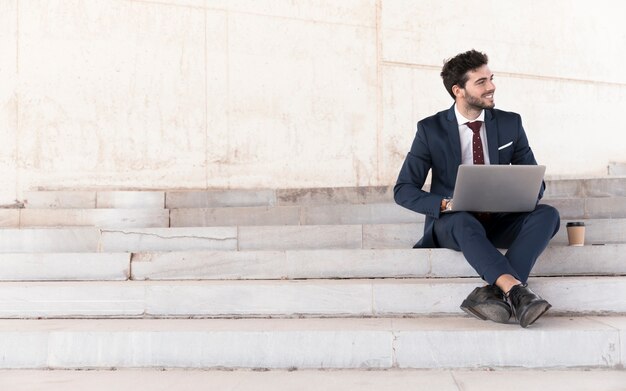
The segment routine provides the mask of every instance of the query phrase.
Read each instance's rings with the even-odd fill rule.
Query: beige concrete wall
[[[416,121],[452,104],[437,76],[444,58],[473,47],[488,52],[497,82],[497,107],[521,113],[536,155],[552,175],[603,175],[609,161],[626,161],[626,134],[621,112],[626,105],[626,73],[622,71],[626,56],[626,29],[620,19],[625,7],[610,0],[597,0],[592,8],[584,1],[531,1],[341,0],[0,0],[0,202],[9,203],[25,191],[40,188],[231,188],[344,186],[392,184],[413,138]]]

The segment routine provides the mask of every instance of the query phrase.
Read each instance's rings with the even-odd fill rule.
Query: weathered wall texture
[[[9,203],[27,190],[39,188],[229,188],[382,185],[393,183],[414,135],[416,121],[452,104],[438,77],[443,59],[473,47],[488,52],[497,83],[496,106],[521,113],[537,158],[548,166],[548,175],[602,175],[609,161],[626,161],[626,129],[622,113],[626,105],[626,28],[621,19],[626,7],[610,0],[597,0],[591,8],[588,2],[567,0],[511,2],[494,0],[465,1],[407,0],[0,0],[0,202]]]

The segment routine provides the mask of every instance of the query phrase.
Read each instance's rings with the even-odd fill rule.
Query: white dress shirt
[[[484,121],[484,111],[483,109],[477,119],[471,121],[465,118],[458,110],[455,103],[454,108],[458,126],[460,139],[462,163],[463,164],[473,165],[473,150],[472,146],[473,140],[473,132],[466,124],[467,122],[482,121],[480,132],[480,135],[483,147],[483,152],[485,165],[490,164],[485,124]]]

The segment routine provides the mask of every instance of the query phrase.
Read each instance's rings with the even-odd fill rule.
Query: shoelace
[[[526,288],[527,284],[523,284],[521,285],[517,285],[510,289],[506,296],[509,300],[518,302],[525,296],[530,295],[530,294],[525,288],[524,290],[520,289],[513,289],[516,287]]]

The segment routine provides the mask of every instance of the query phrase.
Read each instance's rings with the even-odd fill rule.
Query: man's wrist
[[[442,212],[448,210],[449,210],[450,205],[450,201],[452,201],[448,198],[443,198],[441,201],[440,207],[440,211]]]

